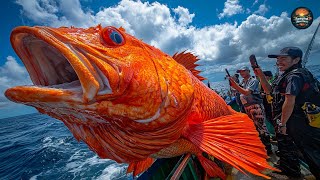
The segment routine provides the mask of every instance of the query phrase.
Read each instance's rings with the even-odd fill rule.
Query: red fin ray
[[[207,79],[199,75],[199,74],[201,71],[195,69],[195,68],[200,65],[196,64],[195,63],[199,60],[197,56],[193,55],[192,53],[183,51],[184,52],[179,53],[175,53],[172,57],[180,64],[184,66],[186,69],[190,70],[192,74],[200,80],[204,80]]]
[[[206,171],[211,177],[215,177],[217,176],[223,179],[224,180],[226,179],[226,175],[216,163],[206,158],[201,155],[199,155],[197,156],[201,164]]]
[[[270,178],[260,172],[266,169],[277,170],[268,164],[266,160],[267,156],[264,146],[260,140],[253,122],[246,114],[237,113],[232,115],[224,116],[202,122],[201,124],[192,124],[184,134],[186,137],[203,151],[219,159],[228,163],[243,173],[245,170],[253,174],[261,176],[265,178]]]
[[[133,172],[133,177],[134,177],[145,171],[153,164],[155,160],[152,158],[149,157],[147,158],[146,159],[141,161],[135,162],[130,163],[127,170],[127,173],[129,173]]]

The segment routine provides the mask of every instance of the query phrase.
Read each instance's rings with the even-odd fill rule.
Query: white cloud
[[[57,0],[59,1],[53,0],[18,0],[15,2],[23,7],[22,14],[31,20],[38,24],[40,24],[57,27],[58,26],[71,26],[71,25],[75,26],[84,27],[89,26],[93,24],[93,17],[90,12],[84,12],[81,8],[80,2],[77,0]]]
[[[74,0],[55,3],[48,1],[25,1],[19,0],[19,4],[23,6],[23,14],[28,15],[27,17],[39,24],[49,25],[48,24],[50,18],[51,26],[67,26],[72,25],[86,27],[93,26],[100,23],[103,25],[110,25],[118,27],[123,26],[129,34],[131,34],[147,43],[152,45],[171,55],[178,51],[189,50],[200,57],[198,58],[202,59],[201,64],[206,66],[198,68],[203,70],[206,77],[212,77],[217,72],[223,72],[224,68],[229,68],[233,70],[243,65],[248,65],[248,58],[250,54],[256,54],[258,60],[266,69],[273,68],[273,62],[268,61],[266,57],[271,52],[278,52],[280,48],[287,46],[297,46],[305,50],[320,19],[319,17],[314,20],[313,24],[310,28],[303,30],[299,30],[293,27],[288,14],[283,12],[280,16],[274,16],[267,18],[257,14],[250,15],[242,22],[232,24],[226,23],[198,28],[192,26],[192,20],[195,14],[190,14],[189,10],[183,7],[178,7],[170,10],[166,5],[156,2],[152,3],[139,1],[123,0],[116,5],[111,7],[101,7],[99,12],[83,11],[79,2]],[[238,1],[228,1],[224,4],[227,10],[231,5],[235,5],[239,11],[242,7],[238,5]],[[313,49],[320,49],[320,36],[317,36]],[[313,53],[310,57],[311,62],[320,59],[319,53]],[[80,13],[68,12],[62,9],[67,9],[71,6]],[[37,9],[30,9],[30,4]],[[48,19],[42,18],[44,14]],[[34,11],[34,14],[28,14]]]
[[[237,27],[233,28],[235,30],[228,32],[232,35],[230,37],[226,36],[225,42],[230,42],[228,46],[223,47],[222,44],[218,44],[221,56],[219,56],[214,59],[215,63],[209,63],[204,67],[199,67],[206,71],[202,74],[208,77],[212,76],[214,73],[221,72],[226,68],[230,69],[234,72],[238,68],[244,65],[249,66],[248,58],[251,54],[255,54],[262,67],[266,69],[274,69],[275,62],[271,59],[267,58],[267,54],[279,52],[280,49],[287,46],[295,46],[299,47],[304,51],[305,51],[309,43],[317,25],[320,20],[320,16],[314,21],[314,25],[307,29],[303,30],[299,30],[293,27],[287,13],[282,13],[280,17],[276,16],[269,17],[269,19],[258,15],[251,15]],[[315,61],[320,58],[320,36],[317,36],[313,47],[312,56],[310,56],[308,64],[318,64],[320,63]],[[227,49],[234,53],[230,55],[226,50]]]
[[[242,6],[240,4],[239,6],[239,1],[237,0],[228,0],[224,3],[224,7],[223,12],[218,15],[219,19],[226,17],[230,17],[236,14],[243,13],[243,11],[244,11]]]
[[[182,25],[186,25],[192,22],[192,20],[195,15],[196,14],[190,14],[188,9],[184,8],[180,6],[177,6],[179,7],[172,10],[179,16],[178,22]]]
[[[2,66],[0,66],[0,101],[5,101],[4,94],[5,90],[13,86],[22,85],[28,85],[32,84],[32,83],[28,74],[26,70],[23,66],[18,64],[15,59],[11,56],[8,56],[4,65]]]
[[[258,9],[258,11],[257,9],[254,13],[253,11],[254,14],[264,15],[269,9],[265,4],[261,4]]]
[[[96,14],[95,19],[96,24],[100,23],[103,25],[112,25],[118,27],[123,26],[126,30],[126,31],[142,39],[147,42],[150,42],[160,36],[171,28],[176,26],[176,22],[172,16],[169,8],[165,5],[155,2],[151,4],[147,2],[143,3],[139,1],[138,2],[127,0],[123,0],[116,6],[107,8],[103,8]]]

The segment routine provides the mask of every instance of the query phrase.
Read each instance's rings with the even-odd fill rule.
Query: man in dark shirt
[[[279,54],[267,56],[270,58],[276,58],[277,60],[276,64],[281,74],[273,81],[272,86],[268,83],[260,68],[255,68],[255,73],[260,79],[261,84],[266,93],[270,93],[273,97],[272,106],[273,119],[278,120],[277,132],[278,146],[280,153],[280,159],[278,167],[285,174],[289,176],[300,176],[300,169],[298,155],[295,149],[295,144],[297,145],[310,169],[311,173],[318,179],[320,179],[320,129],[310,126],[308,120],[301,107],[305,100],[305,95],[306,91],[304,91],[307,77],[308,75],[302,72],[306,72],[301,66],[302,52],[299,48],[293,47],[286,47],[281,50]]]

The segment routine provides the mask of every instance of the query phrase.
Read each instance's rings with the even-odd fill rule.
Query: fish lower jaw
[[[47,87],[37,86],[18,86],[6,90],[5,95],[9,100],[19,103],[24,103],[22,104],[30,105],[27,103],[42,103],[44,102],[49,103],[70,102],[83,104],[83,94],[81,90],[80,91],[73,89],[60,89]]]
[[[108,94],[112,92],[107,86],[97,92],[95,91],[89,91],[84,93],[80,80],[76,80],[71,82],[47,86],[37,85],[19,86],[8,89],[5,94],[7,98],[15,102],[27,104],[27,106],[29,102],[33,103],[37,102],[41,103],[42,102],[72,102],[76,103],[85,104],[92,102],[94,102],[96,95],[103,95]]]

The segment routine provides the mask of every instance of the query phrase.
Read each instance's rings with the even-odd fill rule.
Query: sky
[[[32,84],[27,72],[22,63],[13,50],[10,43],[10,33],[15,26],[47,26],[58,27],[63,26],[90,27],[96,25],[122,27],[130,34],[160,49],[171,56],[176,52],[187,50],[198,56],[200,60],[198,69],[202,71],[201,75],[205,77],[211,82],[223,81],[224,69],[227,68],[232,73],[242,66],[249,65],[248,56],[255,54],[260,65],[266,70],[274,70],[275,61],[267,58],[267,54],[279,52],[282,47],[291,46],[296,46],[305,51],[320,20],[320,5],[318,0],[225,0],[169,0],[149,1],[143,0],[139,1],[125,0],[120,1],[112,0],[11,0],[1,3],[0,9],[2,13],[0,34],[0,117],[23,114],[36,111],[34,109],[16,105],[8,102],[3,93],[7,88],[18,85]],[[313,24],[307,29],[297,29],[291,24],[290,15],[294,9],[301,6],[309,8],[314,16]],[[316,39],[307,65],[320,64],[320,34]],[[7,111],[15,107],[14,111]]]

